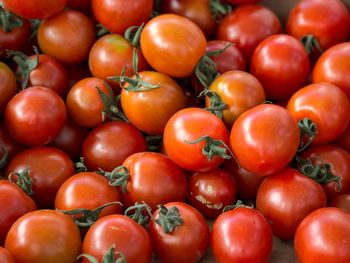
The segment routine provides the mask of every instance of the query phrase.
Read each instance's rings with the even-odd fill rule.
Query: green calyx
[[[115,253],[115,245],[113,244],[107,251],[105,255],[103,257],[101,263],[127,263],[125,256],[120,252]],[[78,261],[80,259],[84,257],[85,258],[91,263],[99,263],[97,259],[90,255],[86,254],[82,254],[78,256],[76,260]]]
[[[224,207],[222,213],[235,209],[241,207],[254,208],[252,204],[252,206],[246,205],[242,202],[244,201],[239,200],[238,199],[236,203],[232,205],[228,205]]]
[[[15,172],[11,173],[8,177],[9,181],[16,183],[23,191],[29,195],[33,195],[32,185],[32,181],[29,175],[30,171],[30,169],[31,168],[27,167],[25,169],[20,172]]]
[[[125,33],[124,34],[124,38],[130,42],[134,48],[140,48],[140,39],[141,33],[144,27],[144,24],[140,25],[142,26],[132,26],[126,29]]]
[[[132,219],[145,228],[148,228],[150,221],[150,220],[152,217],[152,212],[151,207],[146,204],[147,203],[142,203],[140,204],[136,202],[134,206],[131,206],[126,209],[124,213],[126,216]]]
[[[75,172],[78,173],[82,172],[86,172],[87,170],[87,168],[85,164],[85,159],[84,157],[80,157],[78,162],[74,163]]]
[[[117,187],[121,187],[122,191],[122,192],[126,193],[127,191],[127,185],[130,175],[128,170],[124,165],[123,167],[122,165],[117,167],[110,172],[102,171],[103,170],[96,172],[103,175],[108,179],[110,185],[113,186]]]
[[[231,12],[232,12],[232,6],[228,4],[226,4],[219,0],[210,0],[209,3],[209,7],[211,11],[213,19],[218,23],[228,14]]]
[[[105,27],[101,24],[97,24],[96,26],[97,32],[96,36],[99,38],[110,33],[110,31]]]
[[[1,146],[0,147],[0,152],[2,152],[2,157],[0,159],[0,170],[4,168],[7,164],[9,157],[8,151],[5,147]]]
[[[0,3],[0,26],[5,33],[12,31],[14,29],[23,25],[23,21],[21,18],[7,10],[5,10],[2,3]]]
[[[179,209],[175,206],[168,208],[164,206],[160,205],[159,204],[158,209],[159,207],[158,218],[154,220],[157,224],[161,226],[164,232],[168,234],[174,231],[176,227],[180,226],[183,224],[183,220],[180,216]]]
[[[304,46],[308,55],[315,53],[322,54],[323,52],[323,51],[318,41],[315,36],[311,35],[304,35],[300,40],[301,42]]]
[[[317,134],[317,126],[311,119],[305,118],[298,122],[298,126],[300,131],[300,143],[298,148],[298,152],[300,152],[304,150],[312,143],[315,138]]]
[[[203,90],[199,95],[198,97],[205,96],[206,96],[209,98],[210,104],[208,108],[205,108],[205,111],[206,110],[213,113],[214,114],[219,118],[222,119],[223,115],[223,109],[224,111],[227,107],[227,106],[222,100],[219,94],[216,92],[212,90]]]

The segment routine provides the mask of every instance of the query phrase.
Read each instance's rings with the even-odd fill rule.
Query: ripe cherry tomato
[[[15,263],[13,256],[10,254],[8,250],[2,247],[0,247],[0,262],[5,263]]]
[[[134,153],[146,151],[146,145],[145,140],[140,131],[130,124],[120,121],[111,121],[97,127],[89,133],[84,142],[82,151],[82,155],[85,159],[85,163],[90,171],[95,171],[100,168],[106,171],[111,171],[118,166],[121,165],[126,158]]]
[[[27,43],[30,35],[30,25],[28,21],[23,19],[21,19],[21,20],[23,24],[14,28],[10,29],[9,31],[5,31],[4,28],[0,27],[0,51],[3,51],[8,49],[11,50],[23,50]],[[19,19],[21,18],[16,18]]]
[[[20,143],[32,146],[37,145],[43,145],[51,142],[58,134],[64,125],[66,117],[66,108],[64,103],[60,96],[54,91],[45,87],[35,86],[27,89],[14,96],[7,105],[5,113],[5,122],[10,133],[13,138]]]
[[[341,209],[330,207],[326,207],[317,210],[309,214],[299,225],[295,235],[294,244],[294,250],[299,263],[317,263],[340,262],[350,262],[350,215]],[[318,242],[310,242],[310,237],[313,236],[313,240]]]
[[[233,152],[241,167],[255,174],[264,176],[273,174],[284,168],[292,159],[296,153],[299,143],[299,130],[296,122],[287,110],[280,106],[269,104],[263,104],[255,107],[245,112],[237,119],[232,128],[230,136],[230,144]]]
[[[103,256],[112,245],[115,245],[115,252],[121,252],[128,263],[150,263],[152,256],[152,244],[149,236],[147,232],[143,227],[124,215],[109,215],[100,219],[93,225],[89,229],[83,241],[82,249],[82,253],[95,257],[100,263]]]
[[[197,262],[204,256],[209,244],[209,229],[204,217],[194,208],[182,202],[171,202],[164,205],[169,210],[173,207],[177,207],[179,216],[182,220],[182,224],[175,227],[173,231],[169,233],[165,232],[163,228],[154,221],[159,220],[160,216],[159,213],[160,209],[154,212],[154,220],[151,221],[149,228],[149,233],[153,243],[155,252],[158,258],[165,263],[172,263],[181,262],[186,263]]]
[[[187,18],[172,14],[163,14],[152,19],[146,24],[141,34],[140,42],[141,44],[141,49],[147,61],[154,69],[171,77],[187,77],[191,75],[200,59],[205,52],[206,46],[206,40],[204,35],[200,28],[197,25]]]
[[[1,82],[0,89],[0,95],[1,93],[0,100],[0,112],[1,116],[4,113],[6,106],[8,103],[16,93],[17,91],[17,85],[15,75],[11,69],[4,63],[0,61],[0,84]]]
[[[16,262],[31,263],[42,263],[46,262],[59,263],[72,263],[76,262],[76,258],[80,252],[81,245],[80,232],[78,228],[75,224],[72,218],[58,211],[52,210],[38,210],[36,211],[30,212],[19,218],[11,227],[5,241],[5,247],[13,256]],[[59,239],[59,245],[57,242]]]
[[[238,207],[238,208],[225,212],[218,217],[214,222],[211,234],[211,244],[215,259],[218,263],[229,262],[244,262],[267,263],[270,257],[272,249],[272,232],[268,222],[257,210],[249,207]]]
[[[69,64],[79,64],[88,58],[89,52],[95,40],[95,30],[94,25],[88,17],[82,13],[72,10],[66,10],[55,16],[45,20],[40,25],[38,31],[38,42],[41,50],[45,53],[54,57],[64,63]]]
[[[263,214],[265,218],[271,222],[271,227],[274,235],[285,240],[292,240],[299,223],[311,212],[319,208],[326,206],[326,195],[323,189],[318,183],[295,170],[296,169],[286,168],[286,169],[267,177],[262,183],[258,191],[256,199],[256,208]]]
[[[288,103],[287,108],[297,122],[298,121],[307,118],[311,119],[316,125],[317,129],[317,134],[312,144],[322,144],[330,142],[337,138],[346,128],[348,126],[350,118],[350,103],[345,93],[333,84],[323,82],[325,83],[317,83],[311,84],[297,91],[290,99]]]

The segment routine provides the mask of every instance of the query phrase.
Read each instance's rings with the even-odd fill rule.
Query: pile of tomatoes
[[[273,11],[254,0],[90,0],[1,0],[0,12],[0,263],[111,262],[145,263],[151,261],[192,263],[201,260],[210,248],[217,262],[269,262],[274,236],[283,240],[294,240],[295,255],[300,263],[350,262],[350,24],[350,13],[342,0],[301,0],[291,9],[285,26]]]

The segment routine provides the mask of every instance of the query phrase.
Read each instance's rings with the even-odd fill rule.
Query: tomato
[[[121,34],[123,34],[125,30],[131,26],[138,26],[147,21],[151,14],[153,6],[153,0],[141,0],[130,2],[126,2],[122,0],[91,0],[93,14],[97,21],[105,27],[111,32]]]
[[[189,180],[189,188],[187,198],[189,204],[195,208],[200,212],[206,217],[211,218],[215,218],[219,216],[222,212],[223,208],[228,205],[232,205],[236,200],[236,183],[234,178],[231,174],[224,170],[219,168],[218,168],[205,172],[198,172],[192,175]]]
[[[6,235],[7,235],[8,231],[13,223],[20,217],[25,214],[31,211],[36,210],[36,206],[33,200],[20,188],[16,184],[11,182],[7,180],[1,179],[0,182],[0,193],[1,191],[0,200],[0,246],[4,243]]]
[[[37,37],[40,48],[43,52],[59,60],[63,63],[70,64],[79,64],[88,58],[89,52],[95,40],[95,30],[93,22],[85,14],[72,10],[66,10],[55,16],[45,20],[40,24]]]
[[[329,205],[329,206],[334,207],[340,208],[344,210],[349,213],[350,213],[350,194],[342,194],[344,195],[339,195],[333,199],[332,200]]]
[[[286,169],[267,177],[262,183],[258,191],[256,199],[256,207],[270,223],[274,235],[284,240],[292,240],[299,223],[311,212],[319,208],[326,206],[326,195],[323,189],[318,183],[295,170],[296,169],[286,168]]]
[[[0,61],[0,84],[1,82],[0,89],[0,94],[1,92],[0,101],[0,112],[1,116],[4,113],[6,106],[8,103],[17,92],[17,85],[15,75],[11,69],[4,63]]]
[[[296,232],[294,243],[294,250],[299,263],[304,263],[349,262],[350,260],[350,216],[341,209],[328,207],[319,209],[309,214],[300,224]],[[313,240],[318,242],[310,242],[310,236],[312,236]]]
[[[27,19],[43,19],[54,16],[63,10],[67,1],[68,0],[44,0],[46,1],[36,0],[26,1],[24,2],[20,0],[2,0],[3,3],[7,9],[19,16],[23,17]]]
[[[223,120],[227,126],[227,127],[231,128],[233,124],[240,115],[249,109],[261,104],[265,101],[265,94],[263,86],[260,84],[259,80],[252,75],[246,72],[237,70],[233,70],[224,73],[216,78],[209,87],[209,89],[217,93],[220,97],[222,101],[226,104],[226,108],[223,112]],[[210,107],[210,101],[208,97],[206,100],[206,108]]]
[[[280,22],[276,14],[266,7],[257,5],[246,5],[238,7],[232,12],[225,17],[219,25],[217,32],[217,38],[223,40],[235,43],[245,56],[248,61],[251,59],[254,50],[260,42],[269,36],[280,33],[282,31]]]
[[[41,145],[49,143],[56,137],[64,125],[66,117],[66,108],[64,103],[60,96],[54,91],[45,87],[35,86],[36,87],[31,87],[19,93],[12,98],[7,105],[5,113],[5,122],[9,132],[14,139],[20,143],[32,146],[37,145]]]
[[[348,126],[344,131],[334,142],[338,146],[342,148],[348,152],[350,153],[350,125],[348,125]]]
[[[17,17],[21,22],[22,20],[22,24],[23,25],[12,28],[9,30],[7,30],[0,26],[0,51],[3,51],[8,49],[13,50],[23,50],[28,41],[28,39],[30,35],[30,25],[28,21]]]
[[[342,194],[350,193],[350,154],[344,150],[332,144],[324,144],[310,147],[309,149],[302,153],[302,158],[306,159],[310,159],[313,165],[324,165],[328,164],[330,166],[329,171],[333,176],[331,177],[341,177],[341,184],[342,186],[340,190],[337,181],[321,182],[329,200],[331,200],[338,196]]]
[[[8,132],[5,124],[1,121],[0,124],[0,145],[6,150],[8,154],[8,158],[10,159],[18,152],[22,150],[23,150],[24,146],[20,144],[12,138]]]
[[[211,244],[216,262],[253,262],[258,263],[263,262],[267,263],[271,254],[272,248],[272,232],[268,222],[257,210],[249,207],[238,207],[238,208],[225,212],[218,217],[214,222],[211,234]]]
[[[296,92],[290,99],[288,103],[287,108],[295,119],[297,121],[307,118],[311,119],[316,124],[317,130],[317,134],[312,144],[324,144],[332,141],[335,139],[345,130],[349,123],[350,117],[350,103],[345,93],[340,89],[334,85],[329,83],[314,83],[303,88]]]
[[[315,65],[313,69],[312,76],[312,82],[316,83],[321,82],[328,82],[333,84],[337,86],[343,90],[347,95],[350,99],[350,78],[347,73],[346,68],[350,67],[350,42],[346,42],[335,45],[328,49],[320,56]]]
[[[81,208],[92,210],[111,202],[121,201],[120,193],[116,187],[109,185],[108,180],[101,175],[89,172],[83,172],[74,175],[67,179],[60,187],[57,192],[55,200],[55,208],[61,210],[73,210]],[[105,208],[101,211],[100,218],[107,215],[114,214],[119,214],[123,211],[119,204],[115,204]],[[90,197],[94,195],[94,199]]]
[[[103,81],[104,80],[97,78],[90,77],[82,79],[78,82],[69,90],[66,98],[66,102],[67,110],[69,114],[75,122],[82,126],[87,127],[95,127],[101,124],[104,120],[102,113],[104,109],[104,105],[102,100],[99,94],[98,89],[107,96],[111,96],[111,95],[107,86]]]
[[[128,263],[150,263],[152,256],[152,246],[150,238],[147,232],[143,227],[124,215],[109,215],[100,219],[93,225],[89,229],[83,241],[82,249],[82,253],[91,255],[97,259],[100,262],[103,256],[112,245],[115,245],[115,251],[123,254]]]
[[[52,210],[39,210],[30,212],[19,218],[11,227],[5,241],[5,247],[13,256],[16,262],[31,263],[42,263],[46,262],[59,263],[71,263],[76,262],[76,258],[80,251],[81,246],[80,233],[78,228],[70,217],[58,211]],[[59,239],[59,246],[57,242]]]
[[[33,197],[38,207],[45,208],[53,207],[56,193],[63,182],[74,174],[74,167],[73,163],[65,153],[55,148],[41,146],[43,147],[35,147],[24,150],[15,155],[8,164],[5,172],[7,177],[9,177],[11,173],[21,173],[27,168],[29,168],[28,174],[32,181]],[[16,181],[16,176],[12,174],[12,179]]]
[[[164,74],[153,71],[145,71],[138,73],[141,80],[153,85],[159,85],[159,87],[151,90],[142,91],[148,87],[142,86],[137,91],[127,90],[130,88],[130,84],[126,83],[123,87],[120,100],[123,111],[130,122],[136,127],[147,134],[158,135],[164,134],[163,133],[165,126],[168,121],[173,114],[185,107],[186,103],[186,97],[180,86],[171,78]]]
[[[346,6],[342,1],[338,0],[324,1],[326,0],[304,0],[297,3],[291,11],[288,18],[286,32],[300,40],[303,36],[312,35],[316,38],[322,50],[325,50],[338,43],[347,41],[350,34],[350,28],[346,25],[350,24],[350,16]]]
[[[262,84],[265,90],[267,98],[278,100],[289,98],[292,94],[302,87],[307,83],[309,75],[310,67],[308,56],[304,47],[297,39],[289,35],[279,34],[267,38],[260,43],[255,50],[251,62],[250,71]]]
[[[87,63],[80,63],[82,64],[74,65],[65,65],[66,72],[68,73],[68,87],[71,88],[75,84],[81,80],[92,76]]]
[[[121,165],[126,158],[134,153],[146,151],[146,145],[145,140],[140,131],[130,124],[120,121],[112,121],[101,125],[92,130],[85,139],[82,150],[82,155],[85,159],[85,163],[90,171],[101,169],[107,171],[111,171],[118,166]]]
[[[187,77],[191,75],[200,59],[205,52],[206,46],[206,40],[204,34],[198,26],[189,19],[173,14],[163,14],[151,19],[145,26],[141,34],[140,42],[142,52],[148,63],[157,71],[165,74],[171,77]]]
[[[192,171],[207,171],[217,167],[224,161],[223,157],[216,154],[211,155],[202,153],[208,146],[205,140],[197,142],[195,141],[208,135],[212,140],[219,140],[226,145],[227,145],[229,137],[227,129],[222,121],[215,115],[203,109],[195,108],[186,108],[175,113],[169,120],[165,128],[163,140],[165,151],[168,155],[176,164],[185,169]],[[214,144],[210,148],[210,152],[213,152]]]
[[[264,176],[273,174],[284,168],[293,158],[296,153],[299,143],[299,130],[296,122],[287,110],[280,106],[269,104],[263,104],[255,107],[245,112],[237,119],[232,128],[230,136],[230,144],[234,155],[238,161],[241,167],[255,174]]]
[[[159,225],[154,221],[156,220],[160,220],[161,215],[160,214],[161,208],[154,212],[154,220],[152,220],[149,227],[149,232],[154,248],[155,254],[162,262],[167,263],[183,262],[184,263],[198,262],[204,256],[209,244],[209,228],[205,219],[196,209],[182,202],[171,202],[164,205],[170,212],[175,206],[178,210],[177,217],[182,218],[182,224],[176,226],[174,230],[168,233]]]
[[[15,263],[13,256],[8,252],[8,250],[2,247],[0,247],[0,261],[3,263]]]

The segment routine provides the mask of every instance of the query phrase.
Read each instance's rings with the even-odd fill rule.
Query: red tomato
[[[15,263],[13,256],[10,254],[8,250],[2,247],[0,247],[0,262],[5,263]]]
[[[247,60],[250,60],[254,50],[261,41],[271,35],[280,33],[282,31],[280,22],[276,14],[266,7],[257,5],[246,5],[235,8],[236,9],[225,17],[220,24],[217,31],[217,38],[234,43],[238,46],[245,56]]]
[[[118,166],[121,165],[126,158],[134,153],[146,151],[146,145],[145,140],[140,131],[130,124],[120,121],[111,121],[97,127],[89,133],[84,142],[82,151],[82,155],[85,159],[85,163],[90,171],[98,170],[99,168],[107,171],[111,171]]]
[[[22,20],[23,24],[14,28],[13,28],[9,31],[5,31],[1,26],[0,29],[0,51],[3,51],[8,49],[11,50],[23,50],[27,43],[30,35],[30,26],[29,22],[23,19]]]
[[[45,53],[67,64],[79,64],[88,58],[89,52],[95,40],[95,29],[93,24],[89,17],[88,17],[82,13],[72,10],[66,10],[55,16],[45,20],[40,25],[38,31],[38,42],[41,50]]]
[[[224,170],[219,168],[218,168],[205,172],[198,172],[194,174],[190,177],[189,184],[187,199],[188,203],[199,211],[203,216],[210,218],[216,218],[221,214],[224,207],[233,204],[236,200],[236,183],[234,178],[231,174]]]
[[[83,241],[82,249],[82,253],[95,257],[100,263],[103,256],[112,245],[115,245],[115,252],[121,252],[128,263],[150,263],[152,256],[152,246],[150,238],[148,234],[144,228],[133,220],[123,215],[109,215],[100,219],[93,225],[89,229]]]
[[[32,146],[37,145],[41,145],[49,143],[56,137],[64,125],[66,117],[66,110],[64,102],[58,94],[54,91],[45,87],[35,86],[27,89],[14,96],[7,105],[5,113],[5,122],[10,133],[13,138],[20,143]]]
[[[344,194],[336,197],[330,202],[329,206],[334,207],[340,208],[344,210],[349,213],[350,213],[350,194]]]
[[[130,2],[130,1],[127,2],[123,0],[91,0],[93,13],[97,21],[107,28],[110,32],[114,33],[123,34],[125,30],[131,26],[138,26],[147,21],[151,14],[153,6],[153,0],[139,0]]]
[[[174,263],[178,262],[187,263],[198,262],[203,256],[207,250],[209,243],[209,228],[205,219],[196,209],[182,202],[171,202],[164,205],[170,212],[171,207],[176,207],[178,209],[179,215],[182,220],[182,225],[177,225],[173,231],[169,233],[165,232],[163,228],[154,221],[160,219],[160,214],[159,216],[160,209],[159,209],[153,213],[154,218],[151,222],[149,228],[149,233],[152,240],[155,252],[158,258],[165,263]]]
[[[205,52],[206,46],[206,40],[204,35],[200,28],[197,25],[187,18],[172,14],[163,14],[152,19],[146,24],[141,34],[140,42],[141,44],[141,49],[147,61],[154,69],[171,77],[187,77],[191,75],[200,59]]]
[[[270,223],[274,235],[285,240],[292,240],[299,223],[311,212],[321,207],[325,207],[327,202],[325,193],[322,188],[318,183],[295,170],[290,168],[287,168],[273,175],[267,177],[262,183],[258,191],[256,199],[256,207]]]
[[[245,112],[237,119],[232,128],[230,136],[230,144],[233,152],[241,167],[255,174],[264,176],[273,174],[284,168],[293,158],[296,153],[299,143],[299,130],[296,122],[287,110],[280,106],[269,104],[263,104],[255,107]]]
[[[50,147],[34,147],[25,150],[15,155],[6,167],[6,176],[8,177],[12,173],[21,173],[27,168],[29,168],[29,176],[32,181],[33,197],[38,207],[47,208],[53,208],[55,196],[62,183],[74,174],[74,167],[73,163],[65,153],[57,149]],[[16,175],[11,177],[16,181]]]
[[[0,193],[1,191],[0,200],[0,244],[1,246],[4,242],[9,229],[14,222],[23,215],[31,211],[36,210],[36,206],[33,200],[20,188],[16,184],[11,182],[7,180],[2,180],[1,178],[0,183]],[[3,262],[0,257],[0,262]]]
[[[228,142],[228,131],[223,122],[215,115],[203,109],[195,108],[186,108],[175,113],[170,119],[165,127],[163,140],[165,151],[172,160],[182,168],[192,171],[207,171],[217,167],[225,160],[222,157],[215,154],[209,157],[203,153],[203,148],[206,144],[205,140],[196,143],[192,143],[204,136],[208,136],[212,139],[222,141],[226,146]]]
[[[337,144],[337,145],[345,150],[350,153],[350,125],[348,125],[348,126],[340,136],[333,142]]]
[[[11,160],[13,156],[20,151],[23,150],[24,146],[20,144],[11,137],[7,130],[7,129],[6,125],[2,122],[0,122],[0,145],[7,151],[9,160],[10,158]]]
[[[6,106],[8,103],[17,92],[17,85],[15,75],[11,69],[4,63],[0,61],[0,84],[1,82],[0,89],[0,95],[1,93],[0,100],[0,112],[1,116],[4,113]]]
[[[330,142],[337,138],[346,128],[348,126],[350,119],[350,103],[345,93],[340,89],[334,85],[329,83],[314,83],[303,88],[296,92],[290,99],[288,103],[287,108],[297,122],[298,121],[307,118],[311,119],[317,126],[317,134],[312,144],[322,144]]]
[[[272,249],[272,232],[268,222],[257,210],[249,207],[238,207],[238,208],[225,212],[218,217],[214,222],[211,234],[211,244],[216,262],[222,263],[225,262],[241,262],[268,263]]]
[[[310,67],[308,56],[304,47],[297,39],[289,35],[279,34],[267,38],[260,43],[255,50],[251,62],[250,71],[262,84],[265,90],[267,98],[278,100],[289,98],[292,94],[302,87],[307,83],[309,75]]]
[[[13,256],[16,262],[27,263],[45,263],[49,262],[56,263],[72,263],[76,262],[76,257],[79,255],[81,246],[80,233],[72,218],[58,211],[52,210],[38,210],[36,211],[30,212],[19,218],[11,227],[5,241],[5,247]],[[59,246],[57,242],[59,239]]]
[[[326,207],[317,210],[309,214],[300,224],[297,229],[294,241],[294,250],[299,263],[318,263],[341,262],[350,262],[350,215],[341,209],[337,208]],[[317,242],[310,242],[310,238],[312,235],[312,239]]]

